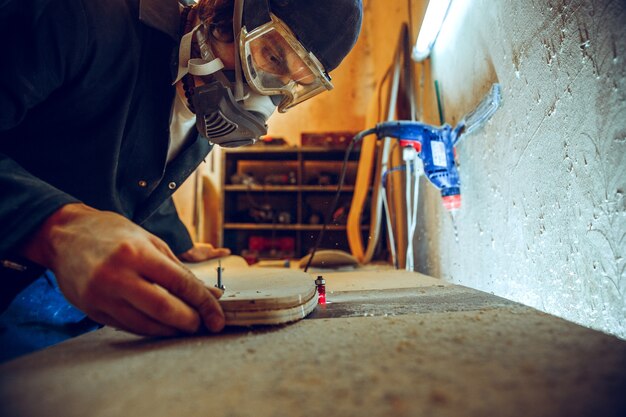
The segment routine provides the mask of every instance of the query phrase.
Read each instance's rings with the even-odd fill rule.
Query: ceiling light
[[[412,59],[416,61],[422,61],[428,57],[440,31],[448,11],[451,1],[452,0],[431,0],[428,5],[417,39],[412,52]]]

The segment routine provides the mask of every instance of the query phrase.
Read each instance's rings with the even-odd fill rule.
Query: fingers
[[[207,286],[206,288],[209,290],[216,299],[220,299],[223,296],[224,292],[224,291],[216,287],[211,287]]]
[[[142,279],[128,280],[122,295],[123,299],[132,306],[146,315],[155,321],[187,333],[194,333],[198,331],[201,323],[198,313],[179,299],[173,296],[163,288],[155,284],[150,283]]]
[[[195,243],[193,248],[182,254],[180,256],[181,259],[188,262],[200,262],[215,258],[227,256],[231,253],[230,249],[226,248],[214,248],[213,245],[205,243]]]
[[[55,272],[61,290],[68,300],[98,321],[139,334],[153,336],[162,336],[185,332],[195,332],[202,322],[211,330],[216,332],[224,328],[224,316],[217,299],[221,294],[215,290],[206,288],[176,257],[165,242],[118,214],[82,207],[67,205],[68,209],[59,210],[59,214],[40,237],[50,245],[40,261]],[[213,252],[211,247],[200,251],[200,257],[226,253],[222,251]]]
[[[135,274],[117,275],[110,286],[97,291],[98,296],[92,296],[89,308],[85,309],[93,319],[102,323],[138,334],[152,336],[168,336],[182,332],[189,333],[194,333],[198,331],[201,323],[198,313],[182,301],[171,294],[161,287]],[[95,308],[95,312],[89,310]]]
[[[230,249],[226,248],[214,248],[212,245],[208,244],[200,244],[201,249],[206,251],[207,255],[211,257],[212,258],[221,257],[230,255],[231,253]]]
[[[89,315],[92,319],[100,323],[140,335],[153,337],[160,336],[173,336],[179,333],[177,329],[164,325],[153,320],[141,312],[122,302],[120,302],[115,305],[113,313],[115,318],[109,314],[102,312],[93,313]]]
[[[205,325],[210,331],[215,332],[221,331],[225,324],[224,314],[216,297],[213,290],[209,289],[186,268],[181,264],[160,256],[155,256],[141,264],[139,272],[144,276],[167,290],[174,296],[179,298],[197,311]]]

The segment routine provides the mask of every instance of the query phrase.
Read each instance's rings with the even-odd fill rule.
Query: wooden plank
[[[200,242],[204,242],[209,243],[215,246],[220,246],[222,241],[221,232],[220,221],[222,202],[222,197],[215,186],[214,182],[210,180],[207,176],[202,176],[202,197],[201,214],[199,217],[200,232],[199,237]]]

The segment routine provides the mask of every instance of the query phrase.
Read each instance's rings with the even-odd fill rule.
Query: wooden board
[[[209,177],[203,175],[202,180],[201,203],[201,209],[199,215],[199,241],[209,243],[215,246],[220,246],[221,242],[221,227],[218,214],[221,210],[222,198],[220,193]]]
[[[226,320],[226,325],[235,326],[282,324],[300,320],[313,311],[317,304],[317,293],[313,277],[301,271],[283,268],[260,268],[248,267],[243,258],[235,256],[222,258],[222,282],[226,289],[220,301]],[[195,264],[187,264],[194,274],[208,286],[216,285],[218,259]]]
[[[353,256],[362,264],[365,259],[365,249],[362,237],[361,221],[372,181],[372,174],[375,170],[376,154],[377,146],[376,148],[377,138],[373,135],[364,138],[362,142],[359,160],[354,193],[347,220],[347,236],[350,249]]]
[[[302,319],[314,311],[318,303],[318,298],[316,292],[310,299],[303,304],[289,308],[284,308],[273,310],[264,310],[250,311],[237,309],[233,310],[228,309],[228,303],[222,303],[226,320],[226,325],[233,326],[270,325],[284,324],[294,322]]]
[[[311,264],[311,267],[322,268],[336,268],[350,266],[356,267],[360,264],[355,257],[344,251],[331,249],[329,250],[321,250],[317,251]],[[299,268],[305,268],[311,255],[309,254],[302,258],[299,262]]]

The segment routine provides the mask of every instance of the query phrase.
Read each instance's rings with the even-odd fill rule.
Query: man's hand
[[[226,256],[231,254],[230,250],[226,248],[214,248],[211,244],[205,243],[194,243],[193,247],[187,251],[179,255],[180,259],[186,262],[200,262],[216,258]]]
[[[165,242],[118,214],[97,210],[81,204],[69,204],[56,211],[29,240],[23,248],[22,253],[25,257],[50,269],[55,273],[62,292],[69,301],[90,316],[93,320],[138,334],[152,336],[165,336],[199,331],[201,320],[211,332],[218,332],[225,326],[224,315],[218,300],[222,293],[217,288],[208,288],[189,271],[174,255]]]

